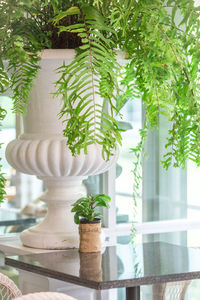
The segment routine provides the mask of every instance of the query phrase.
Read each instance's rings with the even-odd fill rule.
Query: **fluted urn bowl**
[[[10,142],[7,148],[6,155],[8,162],[16,169],[21,172],[32,175],[35,175],[39,177],[48,176],[57,176],[61,177],[78,176],[84,177],[90,175],[95,175],[107,171],[115,159],[115,155],[111,157],[109,161],[104,160],[102,157],[102,147],[98,144],[93,144],[88,146],[88,153],[84,154],[83,152],[79,155],[72,156],[71,152],[66,144],[66,138],[61,137],[57,137],[46,139],[29,139],[25,135],[20,138]]]

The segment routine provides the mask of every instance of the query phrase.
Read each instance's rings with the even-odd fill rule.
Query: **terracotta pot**
[[[82,219],[81,221],[80,219],[79,230],[80,240],[79,251],[82,252],[97,252],[101,251],[101,226],[100,219],[96,219],[92,221],[89,222],[84,219]]]

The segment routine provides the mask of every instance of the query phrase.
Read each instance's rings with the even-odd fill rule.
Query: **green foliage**
[[[6,1],[2,0],[0,4],[0,73],[1,83],[0,88],[3,93],[7,89],[11,89],[13,94],[14,111],[17,113],[23,113],[29,98],[29,94],[33,84],[33,80],[37,74],[39,58],[37,52],[42,49],[42,48],[39,42],[40,35],[40,31],[37,27],[37,25],[28,14],[24,15],[25,10],[27,13],[31,10],[31,6],[34,1],[14,1],[10,0]]]
[[[134,148],[132,148],[130,149],[133,154],[134,154],[133,169],[132,171],[134,175],[133,197],[134,203],[134,209],[135,209],[134,213],[136,216],[137,210],[136,212],[137,206],[137,197],[139,196],[140,186],[141,188],[142,172],[142,164],[144,157],[144,146],[148,131],[148,128],[146,120],[144,123],[143,129],[140,129],[140,133],[141,139],[137,146]]]
[[[39,52],[47,48],[76,48],[77,54],[73,62],[68,65],[63,65],[57,70],[60,76],[56,84],[57,91],[54,95],[62,94],[63,104],[60,114],[66,125],[64,132],[73,155],[79,154],[82,148],[86,154],[88,145],[95,143],[102,145],[102,155],[107,160],[114,152],[117,144],[121,144],[121,131],[120,126],[116,119],[116,115],[127,101],[133,101],[137,98],[141,98],[145,108],[145,118],[146,126],[141,132],[142,141],[133,151],[136,158],[134,173],[136,177],[136,187],[140,178],[137,168],[140,164],[144,138],[146,134],[146,127],[157,128],[160,114],[166,115],[171,125],[166,143],[166,153],[163,159],[163,166],[167,169],[170,165],[184,167],[188,158],[200,166],[200,110],[199,75],[200,39],[200,7],[194,7],[194,0],[114,0],[110,1],[102,0],[19,0],[1,0],[0,5],[0,91],[4,92],[8,89],[12,89],[13,95],[14,112],[23,113],[29,100],[29,94],[38,70]],[[115,49],[125,51],[125,61],[122,67],[118,64]]]
[[[59,115],[64,118],[66,126],[64,132],[73,155],[79,153],[83,148],[86,153],[88,145],[95,143],[101,144],[103,148],[102,153],[106,160],[115,150],[117,143],[121,144],[120,128],[115,116],[127,101],[140,97],[145,105],[146,109],[146,119],[152,129],[158,125],[159,113],[167,116],[172,125],[166,145],[167,150],[163,163],[164,167],[168,168],[170,164],[184,167],[187,157],[200,164],[199,145],[199,76],[199,32],[200,22],[199,18],[200,8],[194,6],[194,0],[177,0],[173,1],[155,0],[115,0],[111,1],[99,0],[82,0],[54,1],[24,0],[20,1],[2,0],[0,4],[0,90],[4,91],[9,88],[13,93],[14,110],[18,113],[24,112],[29,99],[29,94],[38,70],[39,51],[46,48],[78,47],[76,59],[69,65],[59,67],[60,78],[57,83],[57,94],[63,95],[63,107]],[[122,49],[126,54],[127,62],[122,68],[117,62],[114,49]]]
[[[87,197],[83,197],[78,200],[72,205],[73,207],[71,211],[71,212],[75,213],[74,218],[74,222],[77,224],[79,224],[80,218],[82,218],[89,222],[89,221],[93,221],[96,217],[98,217],[102,215],[98,212],[96,212],[96,208],[99,207],[104,207],[109,208],[109,203],[111,200],[112,199],[108,196],[103,194],[99,194],[97,195],[88,195]]]
[[[38,63],[40,59],[39,53],[42,49],[60,46],[64,48],[63,45],[59,45],[58,38],[58,31],[52,23],[53,16],[61,9],[65,9],[71,5],[71,1],[62,1],[59,5],[59,1],[51,1],[50,5],[48,1],[30,0],[15,1],[11,0],[2,0],[0,3],[0,81],[0,91],[4,92],[8,89],[12,91],[13,105],[14,112],[19,113],[24,113],[29,99],[29,94],[32,88],[34,79],[36,76],[39,68]]]
[[[114,44],[108,39],[104,38],[104,32],[110,33],[114,30],[106,24],[106,20],[95,8],[88,5],[84,5],[79,8],[73,7],[65,12],[60,13],[54,20],[56,23],[65,17],[74,14],[81,16],[79,23],[67,27],[59,26],[60,32],[67,31],[76,33],[81,39],[82,44],[75,59],[67,66],[63,65],[59,70],[61,76],[57,83],[57,95],[62,94],[63,98],[63,108],[61,112],[61,117],[65,116],[65,122],[66,126],[64,133],[67,139],[67,143],[73,154],[79,154],[82,148],[86,154],[88,145],[96,143],[102,145],[102,154],[104,159],[108,159],[113,153],[116,148],[116,141],[121,144],[120,128],[118,123],[115,119],[115,115],[116,109],[115,105],[116,97],[116,91],[119,91],[118,78],[120,69],[115,57],[115,53],[113,50]],[[109,104],[110,112],[105,112],[104,107]]]
[[[2,170],[1,159],[0,157],[0,203],[2,203],[4,199],[4,195],[6,194],[5,189],[5,183],[6,179],[5,179],[4,175],[1,170]],[[1,121],[5,118],[6,114],[5,108],[4,110],[0,105],[0,124],[1,126]],[[0,143],[0,149],[1,147],[2,143],[1,145]]]
[[[134,244],[135,243],[136,235],[136,230],[134,226],[132,226],[131,231],[131,243]]]
[[[168,168],[170,164],[184,167],[187,158],[193,159],[199,166],[200,153],[199,150],[199,125],[197,124],[199,119],[199,92],[197,83],[199,79],[199,8],[195,8],[193,1],[170,1],[166,2],[158,0],[159,1],[125,1],[123,5],[113,11],[113,22],[116,21],[116,13],[120,14],[120,10],[124,10],[124,17],[118,20],[117,25],[123,47],[129,56],[129,64],[126,68],[126,75],[124,81],[129,97],[121,97],[117,104],[119,108],[128,100],[139,95],[145,105],[147,123],[149,123],[151,128],[158,126],[159,114],[163,114],[167,116],[172,125],[166,147],[168,150],[163,163],[164,167]],[[176,24],[174,18],[176,14],[179,14],[181,20],[180,24]],[[134,5],[134,17],[131,13],[132,9],[130,5]],[[172,14],[168,12],[172,8]]]

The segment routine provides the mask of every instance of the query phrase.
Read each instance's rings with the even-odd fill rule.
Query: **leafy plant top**
[[[71,64],[62,66],[59,70],[61,76],[57,83],[58,89],[56,94],[63,95],[63,108],[61,112],[61,117],[65,116],[66,128],[63,133],[67,138],[69,147],[73,154],[80,154],[80,150],[84,148],[85,154],[87,151],[87,147],[91,144],[97,143],[102,145],[102,154],[105,159],[109,159],[116,147],[116,142],[121,143],[120,127],[115,118],[116,112],[116,93],[120,91],[118,78],[120,74],[120,67],[117,62],[113,49],[115,45],[112,40],[106,38],[104,33],[110,34],[116,34],[111,26],[107,24],[106,20],[100,12],[95,8],[86,4],[79,7],[72,7],[64,13],[63,12],[54,18],[56,25],[64,18],[74,15],[78,15],[81,22],[68,26],[58,26],[61,32],[76,32],[80,38],[82,43],[78,50],[78,54]]]
[[[190,158],[200,165],[200,135],[199,74],[200,19],[199,15],[200,7],[195,7],[193,0],[187,1],[183,0],[169,1],[158,0],[152,1],[148,0],[106,1],[101,0],[97,1],[79,1],[77,6],[73,6],[64,12],[59,13],[53,20],[61,32],[65,31],[76,33],[81,39],[82,44],[78,49],[77,57],[70,65],[61,67],[61,79],[57,82],[58,94],[62,94],[64,103],[61,115],[66,117],[66,128],[63,133],[67,137],[69,146],[73,154],[79,153],[82,148],[86,151],[88,145],[92,143],[100,143],[103,147],[103,155],[107,160],[115,147],[116,142],[121,143],[120,129],[118,124],[115,120],[115,113],[120,111],[123,105],[128,101],[141,98],[145,108],[144,128],[141,132],[141,137],[145,137],[147,127],[154,128],[158,126],[160,114],[164,114],[171,124],[166,145],[167,152],[164,156],[163,165],[166,169],[171,165],[184,167],[187,159]],[[127,61],[124,66],[119,66],[115,56],[115,49],[122,49],[126,54]],[[69,26],[60,26],[58,22],[72,15],[77,15],[79,23]],[[99,105],[97,101],[98,94],[104,99],[103,104]],[[143,142],[133,151],[136,155],[140,151]]]
[[[145,108],[144,127],[141,133],[142,141],[137,148],[132,150],[140,161],[139,153],[144,145],[143,140],[149,127],[154,128],[158,127],[160,114],[165,115],[171,125],[166,143],[166,153],[163,160],[163,165],[166,169],[171,165],[184,167],[188,158],[200,165],[200,76],[199,68],[200,46],[200,7],[194,5],[194,0],[114,0],[110,1],[104,0],[44,0],[1,0],[0,5],[0,89],[3,93],[9,88],[13,94],[14,112],[23,113],[29,100],[29,94],[38,71],[39,52],[44,49],[55,48],[75,47],[77,54],[73,62],[68,65],[63,64],[58,70],[60,77],[56,84],[56,95],[62,95],[63,105],[60,114],[66,126],[63,132],[73,155],[78,154],[83,149],[86,154],[88,145],[96,143],[101,145],[103,158],[107,159],[115,152],[116,144],[121,144],[121,129],[116,119],[116,115],[127,101],[136,101],[141,98]],[[116,49],[125,52],[123,64],[118,62],[116,55]]]
[[[78,200],[72,205],[73,207],[71,211],[71,212],[75,213],[74,218],[74,222],[77,224],[79,224],[81,218],[88,221],[88,222],[92,221],[96,218],[102,215],[98,212],[96,210],[97,207],[104,207],[109,208],[109,203],[111,200],[112,199],[108,196],[103,194],[99,194],[97,195],[88,195],[87,197],[83,197]]]

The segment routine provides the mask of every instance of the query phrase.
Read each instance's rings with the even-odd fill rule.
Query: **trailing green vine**
[[[184,167],[187,158],[193,159],[199,166],[200,159],[199,152],[199,128],[197,124],[199,117],[198,63],[199,51],[199,7],[195,7],[193,1],[178,0],[174,1],[154,0],[156,1],[118,0],[109,1],[101,0],[90,0],[46,1],[42,2],[38,0],[24,1],[2,0],[0,6],[0,19],[1,23],[0,32],[0,66],[1,90],[12,89],[13,97],[14,111],[18,113],[24,112],[29,99],[29,94],[38,70],[39,51],[46,48],[63,47],[65,39],[66,47],[77,46],[77,56],[74,62],[68,66],[62,66],[59,70],[61,76],[57,84],[57,92],[63,94],[63,107],[61,114],[67,123],[63,134],[67,137],[69,146],[73,154],[80,153],[82,148],[86,152],[88,146],[92,143],[100,143],[103,147],[103,155],[106,160],[113,152],[117,143],[121,143],[120,129],[114,115],[125,102],[136,96],[141,98],[146,107],[146,118],[151,128],[158,126],[158,114],[165,114],[168,118],[172,125],[166,145],[168,150],[163,161],[163,167],[168,168],[170,164]],[[121,71],[115,56],[114,48],[123,50],[126,54],[128,67],[124,67],[125,77]],[[124,84],[123,92],[118,88],[121,76]],[[106,101],[99,104],[96,95],[103,97]],[[102,106],[109,104],[109,110],[106,114],[105,109],[101,112]],[[178,14],[179,24],[176,20]],[[86,87],[89,92],[85,94]],[[6,67],[5,61],[9,62]]]
[[[2,203],[4,199],[5,193],[6,195],[5,188],[5,184],[6,180],[3,173],[2,172],[1,157],[0,159],[0,203]],[[6,113],[5,109],[3,109],[0,105],[0,125],[1,127],[1,122],[2,122],[6,115]],[[0,148],[1,150],[2,143],[0,143]]]

